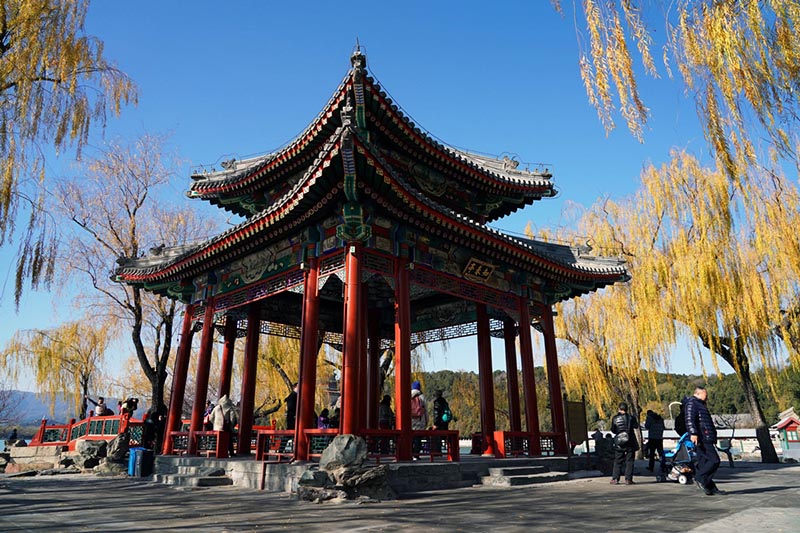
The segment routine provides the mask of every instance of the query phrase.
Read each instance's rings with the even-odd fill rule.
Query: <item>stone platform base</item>
[[[584,468],[573,458],[569,460],[565,457],[499,459],[467,456],[460,462],[430,462],[422,461],[387,463],[389,484],[399,495],[426,491],[459,488],[480,484],[482,477],[489,475],[490,469],[508,467],[545,466],[552,472],[564,472]],[[305,471],[317,469],[317,463],[258,463],[252,458],[239,458],[221,459],[181,456],[162,456],[155,457],[153,481],[179,485],[191,485],[190,473],[205,468],[224,469],[226,477],[230,478],[234,486],[266,491],[292,493],[296,492],[299,479]]]

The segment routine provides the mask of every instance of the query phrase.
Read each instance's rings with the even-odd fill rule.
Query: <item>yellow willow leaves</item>
[[[643,171],[641,192],[619,203],[606,201],[595,206],[581,219],[580,234],[591,235],[594,246],[625,254],[632,277],[630,282],[560,305],[557,323],[559,336],[573,343],[584,377],[570,385],[596,388],[610,384],[606,371],[632,383],[641,368],[652,370],[658,364],[669,365],[668,355],[682,335],[695,340],[693,356],[701,352],[701,341],[710,343],[712,349],[726,345],[732,349],[734,370],[741,371],[743,361],[764,369],[771,386],[772,369],[780,366],[787,350],[792,360],[797,361],[796,347],[783,343],[775,331],[781,327],[786,339],[791,332],[797,337],[798,325],[783,324],[784,313],[793,308],[800,310],[800,239],[796,230],[800,221],[800,192],[777,171],[747,174],[739,184],[728,181],[726,171],[703,168],[696,159],[684,153],[675,152],[668,164]],[[710,359],[718,372],[716,354]]]
[[[29,278],[33,287],[52,278],[49,262],[33,255],[43,253],[51,260],[54,252],[52,237],[40,204],[44,196],[45,168],[41,144],[50,144],[59,152],[73,145],[79,151],[87,142],[91,126],[97,124],[103,125],[108,111],[118,115],[121,105],[137,101],[136,88],[132,81],[103,56],[102,42],[82,32],[89,0],[5,0],[0,9],[0,245],[14,233],[20,202],[28,203],[31,214],[25,226],[16,271],[16,299],[18,304],[24,280]]]
[[[81,321],[66,323],[51,330],[21,330],[16,332],[0,353],[0,368],[15,378],[24,373],[32,373],[39,390],[50,400],[51,413],[57,397],[70,398],[74,403],[74,415],[82,414],[80,408],[83,397],[92,387],[95,391],[104,386],[102,373],[106,350],[112,338],[113,326],[108,322],[98,321],[97,317],[86,316]]]
[[[764,134],[781,155],[796,162],[796,129],[798,118],[797,87],[800,70],[800,7],[797,0],[748,0],[724,2],[713,0],[679,0],[667,6],[632,0],[585,0],[576,9],[582,16],[588,44],[580,59],[579,68],[590,102],[597,110],[602,124],[609,130],[613,128],[615,108],[625,119],[631,132],[640,140],[648,115],[637,86],[632,54],[625,39],[631,39],[635,44],[644,73],[656,76],[656,70],[651,53],[653,30],[643,21],[661,21],[666,29],[663,57],[664,67],[670,72],[670,63],[674,62],[687,88],[692,91],[709,141],[731,178],[740,179],[747,168],[738,164],[753,160],[752,140]],[[561,2],[552,2],[560,13],[562,8]],[[610,91],[613,79],[616,96]]]

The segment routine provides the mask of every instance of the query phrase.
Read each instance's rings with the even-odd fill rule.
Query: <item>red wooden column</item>
[[[302,332],[301,358],[298,400],[298,413],[296,427],[296,434],[295,459],[304,461],[308,460],[308,440],[305,433],[305,429],[314,429],[314,413],[316,386],[316,372],[318,352],[318,328],[319,306],[318,281],[318,261],[316,257],[310,257],[308,261],[308,269],[305,274]]]
[[[240,398],[239,429],[237,455],[250,455],[253,424],[258,353],[258,348],[260,332],[260,307],[258,303],[251,303],[248,308],[247,327],[245,341],[245,348]]]
[[[504,337],[507,377],[508,395],[509,423],[510,431],[515,432],[521,431],[520,404],[518,376],[516,349],[515,339],[516,339],[515,325],[513,320],[507,318],[504,322]]]
[[[237,333],[237,319],[231,315],[227,315],[224,332],[224,343],[221,367],[219,392],[220,398],[224,395],[230,396],[230,388],[232,376],[232,370],[236,337]]]
[[[520,322],[518,331],[520,340],[520,357],[522,365],[523,385],[526,413],[526,431],[532,435],[529,445],[531,455],[541,455],[541,447],[537,399],[531,335],[531,321],[527,298],[521,296],[519,303]]]
[[[196,386],[194,402],[190,426],[191,433],[201,431],[203,426],[203,418],[207,396],[212,348],[213,348],[214,318],[214,300],[211,296],[206,302],[205,314],[204,314],[202,335],[196,375]],[[196,452],[196,444],[190,433],[187,454],[191,455]]]
[[[346,245],[345,264],[346,277],[345,298],[345,324],[343,354],[343,387],[341,419],[341,434],[357,434],[359,427],[359,420],[358,391],[360,378],[359,355],[361,348],[361,342],[359,338],[360,329],[359,324],[361,317],[360,307],[361,301],[361,253],[362,245],[358,242],[352,242]]]
[[[379,368],[381,352],[380,346],[381,342],[379,327],[380,326],[378,313],[369,313],[367,322],[368,338],[367,369],[367,428],[378,428],[378,405],[381,399],[381,392],[378,388],[380,383],[380,372]]]
[[[162,449],[162,454],[172,454],[172,441],[168,436],[169,431],[179,431],[181,427],[182,411],[193,336],[192,326],[194,305],[187,305],[184,312],[180,343],[175,363],[169,408]]]
[[[410,340],[411,330],[410,307],[410,289],[408,263],[406,258],[398,257],[395,261],[395,401],[396,428],[401,432],[398,444],[397,459],[408,461],[412,459],[411,409],[411,355]]]
[[[494,392],[492,368],[489,319],[487,313],[485,304],[476,303],[478,348],[481,419],[481,427],[484,445],[483,456],[494,456],[497,452],[494,437],[494,432],[496,428],[494,406]]]
[[[567,449],[564,410],[556,345],[552,310],[550,306],[544,305],[541,314],[545,347],[546,364],[550,396],[551,412],[553,423],[554,432],[558,434],[555,442],[556,454],[567,454]]]
[[[365,428],[369,426],[367,421],[368,411],[368,363],[367,329],[368,319],[368,300],[367,293],[368,287],[362,283],[359,326],[358,330],[359,346],[359,397],[358,428]]]

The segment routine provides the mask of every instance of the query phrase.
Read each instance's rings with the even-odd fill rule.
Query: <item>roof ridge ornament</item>
[[[340,113],[342,124],[343,129],[349,129],[353,122],[354,117],[354,107],[352,106],[350,93],[347,93],[345,103],[342,107]]]
[[[356,38],[356,47],[354,52],[351,56],[351,64],[355,69],[362,70],[366,68],[366,56],[362,53],[360,45],[358,38]]]

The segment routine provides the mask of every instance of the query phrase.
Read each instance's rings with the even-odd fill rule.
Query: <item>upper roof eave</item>
[[[547,169],[540,171],[518,170],[513,159],[499,159],[470,152],[453,147],[439,141],[417,125],[409,116],[404,113],[382,89],[379,83],[372,76],[365,76],[365,80],[369,83],[371,89],[370,93],[378,97],[386,110],[394,115],[408,127],[409,131],[437,150],[462,163],[468,168],[482,174],[487,179],[499,185],[521,188],[532,187],[536,188],[547,187],[553,191],[551,197],[557,193],[551,180],[552,175]]]
[[[446,225],[460,226],[463,232],[493,243],[495,247],[504,248],[508,254],[517,255],[521,252],[532,261],[549,263],[553,269],[568,277],[576,276],[588,280],[614,282],[629,279],[623,260],[593,257],[587,254],[588,250],[566,245],[513,237],[454,211],[422,195],[394,171],[371,146],[362,142],[355,135],[355,143],[363,149],[356,152],[367,154],[401,187],[394,192],[404,196],[425,210],[428,217],[443,219]],[[163,272],[171,268],[176,276],[179,272],[174,266],[182,262],[187,264],[192,256],[201,256],[214,246],[244,231],[257,231],[254,226],[278,210],[291,210],[293,205],[298,205],[300,191],[309,189],[313,184],[308,182],[319,169],[324,155],[327,159],[336,146],[337,154],[342,129],[325,144],[325,149],[299,182],[278,201],[260,213],[219,235],[199,245],[186,248],[182,253],[164,250],[160,259],[150,258],[129,259],[122,262],[116,274],[118,280],[131,282],[164,279]]]

